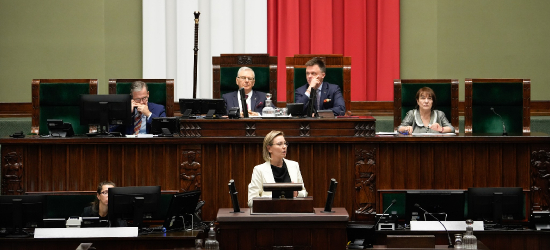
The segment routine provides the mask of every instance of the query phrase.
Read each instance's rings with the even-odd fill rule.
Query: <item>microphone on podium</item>
[[[239,90],[239,94],[241,99],[241,103],[243,116],[244,118],[248,118],[249,116],[248,111],[248,107],[246,101],[245,95],[245,91],[244,88],[240,88]]]
[[[448,241],[449,243],[448,248],[454,248],[454,247],[450,238],[449,233],[444,224],[436,217],[431,213],[421,207],[420,206],[417,202],[414,206],[417,207],[423,211],[427,214],[428,214],[439,222],[444,228],[446,232],[448,237]]]
[[[383,217],[385,213],[389,210],[389,208],[395,204],[396,203],[396,199],[393,199],[390,205],[384,210],[382,214],[379,218],[374,226],[375,231],[376,230],[376,226],[378,225],[380,221]]]
[[[494,112],[493,113],[500,117],[501,123],[502,121],[503,130],[503,134],[501,135],[506,136],[507,136],[507,134],[505,124],[503,118],[495,111],[493,107],[489,108],[492,109],[490,110]]]

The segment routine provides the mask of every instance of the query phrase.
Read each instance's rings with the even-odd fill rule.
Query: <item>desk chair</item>
[[[455,133],[459,132],[458,96],[458,79],[396,79],[394,82],[394,131],[396,131],[408,111],[414,109],[417,104],[415,96],[418,90],[423,87],[429,87],[434,91],[437,100],[436,109],[443,111],[445,115],[455,129]]]
[[[503,132],[502,122],[505,122],[507,133],[530,135],[530,79],[473,79],[467,78],[465,81],[465,133],[469,134],[476,133],[493,133],[498,134]],[[502,118],[493,113],[492,107]]]
[[[293,57],[286,57],[287,85],[286,84],[287,95],[286,97],[287,103],[292,103],[295,99],[295,90],[305,84],[307,84],[306,73],[305,75],[306,67],[306,62],[315,57],[320,57],[325,62],[326,68],[326,76],[323,81],[325,81],[339,86],[342,92],[346,108],[346,112],[350,110],[351,96],[350,92],[351,74],[351,57],[345,57],[340,54],[305,54],[301,55],[296,55]]]
[[[80,94],[97,94],[98,79],[34,79],[32,82],[32,120],[31,133],[43,135],[49,133],[47,123],[47,119],[61,119],[65,122],[71,123],[75,134],[84,134],[89,132],[88,125],[80,126]]]
[[[148,87],[149,93],[149,101],[153,103],[164,105],[167,118],[168,117],[174,117],[174,79],[109,79],[109,94],[130,94],[130,87],[132,82],[137,81],[142,81],[146,83]]]
[[[269,56],[269,54],[222,54],[218,57],[214,56],[212,58],[213,72],[213,98],[217,99],[222,98],[222,95],[230,92],[237,91],[238,87],[236,83],[236,79],[239,68],[244,66],[249,67],[254,71],[255,77],[255,83],[253,90],[259,91],[272,94],[273,105],[276,105],[277,95],[277,57]]]

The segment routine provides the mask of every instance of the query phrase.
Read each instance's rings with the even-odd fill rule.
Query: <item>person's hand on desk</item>
[[[441,133],[444,133],[445,132],[445,128],[440,125],[441,124],[435,123],[431,125],[430,124],[429,128],[435,131],[437,131]]]
[[[257,112],[253,112],[255,111],[248,110],[249,117],[250,116],[259,116],[261,115]],[[240,115],[242,117],[244,117],[242,111]]]
[[[403,126],[399,127],[399,128],[398,132],[406,135],[411,135],[413,131],[413,127],[411,126]]]

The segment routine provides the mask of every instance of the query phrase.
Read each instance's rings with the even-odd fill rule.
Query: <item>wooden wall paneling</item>
[[[443,185],[440,183],[438,183],[437,188],[441,187],[444,189],[462,189],[466,188],[462,186],[462,178],[464,174],[462,166],[462,159],[460,151],[462,149],[459,145],[450,143],[445,145],[444,155],[439,156],[437,162],[436,161],[437,166],[444,167],[445,170],[442,174],[446,175],[444,180],[436,180],[436,182],[443,181]],[[439,155],[437,152],[434,154]]]
[[[135,156],[136,166],[135,177],[137,186],[149,186],[153,185],[152,177],[156,163],[153,154],[154,148],[160,146],[157,144],[152,145],[140,145],[136,147],[137,154]]]
[[[444,149],[444,146],[438,144],[437,146],[433,144],[421,144],[416,146],[413,146],[418,153],[410,156],[415,156],[413,162],[417,163],[418,168],[416,169],[407,168],[409,175],[416,175],[415,182],[412,189],[431,189],[435,187],[442,186],[441,180],[446,176],[442,176],[442,170],[444,170],[445,166],[434,166],[435,160],[438,156],[434,154],[434,148]]]
[[[530,171],[529,169],[530,179],[531,207],[534,211],[542,211],[550,209],[550,204],[547,197],[550,197],[550,181],[547,177],[550,171],[550,148],[546,145],[532,145],[530,159]]]
[[[409,162],[408,156],[409,152],[409,144],[402,144],[400,145],[394,145],[394,150],[395,154],[392,156],[394,157],[392,166],[390,166],[392,170],[391,176],[394,176],[390,182],[391,188],[398,189],[406,189],[405,183],[407,172],[407,167],[411,167],[410,168],[414,167],[414,162]]]
[[[181,166],[180,164],[181,160],[181,156],[178,152],[178,146],[170,144],[170,145],[167,144],[163,146],[165,150],[163,155],[165,167],[165,172],[161,175],[161,179],[158,179],[158,183],[165,183],[166,189],[169,190],[180,190],[180,179],[179,170]]]
[[[228,149],[229,145],[227,144],[222,145],[218,148],[218,144],[206,144],[202,146],[202,161],[201,166],[203,170],[201,178],[202,182],[202,198],[205,202],[202,213],[204,218],[212,219],[216,217],[217,208],[230,206],[230,204],[220,204],[218,201],[218,197],[223,198],[221,194],[222,190],[219,186],[218,178],[220,169],[217,167],[221,158],[223,156],[224,149]],[[238,195],[239,201],[244,198],[242,190],[238,190],[239,194]],[[242,181],[238,179],[234,181]],[[216,156],[221,156],[221,157],[214,157]],[[225,187],[223,190],[227,190]]]
[[[123,153],[124,145],[118,144],[112,144],[107,147],[102,148],[107,148],[108,152],[101,151],[100,150],[101,154],[105,153],[108,159],[108,163],[107,167],[108,169],[108,173],[107,180],[114,182],[118,186],[124,186],[123,175],[124,177],[124,169],[123,167],[124,157]]]
[[[346,192],[353,191],[353,203],[351,207],[346,207],[352,220],[373,220],[376,213],[378,211],[376,205],[376,190],[380,188],[377,186],[380,181],[378,176],[379,171],[378,144],[360,144],[358,145],[354,145],[353,150],[350,154],[354,154],[354,182],[355,187]],[[335,204],[337,207],[339,204]]]
[[[514,156],[515,154],[516,165],[514,166],[516,170],[516,177],[515,175],[516,183],[514,186],[521,186],[524,190],[528,190],[531,188],[530,175],[530,166],[531,154],[533,145],[521,144],[515,144],[514,147],[515,151]],[[510,183],[509,178],[505,178],[504,183]],[[527,146],[528,150],[522,150],[520,149]]]
[[[462,159],[462,173],[461,179],[462,183],[462,187],[466,188],[469,187],[473,187],[474,179],[474,145],[472,144],[465,144],[462,148],[462,155],[461,153]]]
[[[524,187],[520,183],[518,178],[519,172],[521,172],[520,166],[523,166],[519,163],[521,156],[518,157],[516,149],[517,144],[512,145],[506,144],[501,145],[502,155],[502,187],[514,187],[519,186]]]
[[[120,167],[122,168],[121,184],[118,185],[123,186],[136,186],[137,182],[135,178],[136,176],[137,166],[136,157],[138,154],[137,150],[138,146],[137,144],[127,144],[122,147],[122,159]]]
[[[488,150],[489,145],[485,144],[474,144],[474,169],[473,174],[474,174],[473,178],[474,182],[472,187],[483,187],[487,185],[487,180],[490,176],[487,176],[489,167],[489,158],[488,160],[489,148]]]
[[[110,158],[112,157],[109,153],[112,148],[117,147],[114,145],[110,145],[106,147],[100,147],[94,144],[94,154],[92,154],[93,160],[96,164],[96,174],[92,182],[92,186],[90,190],[96,190],[99,183],[103,181],[112,181],[118,185],[117,182],[112,179],[111,175],[111,171]],[[82,150],[85,151],[87,150]]]
[[[99,180],[100,167],[99,162],[102,157],[98,153],[98,147],[95,145],[77,145],[79,146],[63,145],[69,148],[68,158],[69,157],[67,180],[70,184],[66,190],[96,190],[99,183],[104,180]],[[104,155],[106,159],[107,154]]]
[[[491,144],[488,148],[488,159],[487,172],[486,176],[487,180],[485,186],[492,187],[501,187],[503,183],[503,178],[508,178],[503,176],[503,168],[506,167],[502,160],[503,158],[501,144]],[[517,168],[516,164],[512,164],[508,165],[513,168]]]

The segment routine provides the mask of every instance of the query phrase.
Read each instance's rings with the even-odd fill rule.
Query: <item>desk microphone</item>
[[[241,99],[241,103],[243,116],[245,118],[249,118],[248,109],[248,107],[246,101],[245,92],[244,88],[240,88],[239,90],[239,94]]]
[[[389,209],[392,206],[396,203],[396,199],[393,199],[391,203],[384,211],[374,226],[375,231],[376,230],[376,226],[377,226],[384,215]]]
[[[493,107],[489,108],[493,111],[493,113],[500,117],[501,123],[502,121],[503,130],[503,134],[501,135],[506,136],[507,136],[507,134],[505,124],[502,117],[495,111]]]
[[[448,230],[446,228],[442,222],[436,217],[431,213],[430,213],[421,207],[420,206],[417,202],[414,206],[417,207],[423,211],[427,214],[428,214],[438,221],[444,228],[447,233],[449,245],[448,244],[448,248],[454,248],[454,247],[450,238]]]

